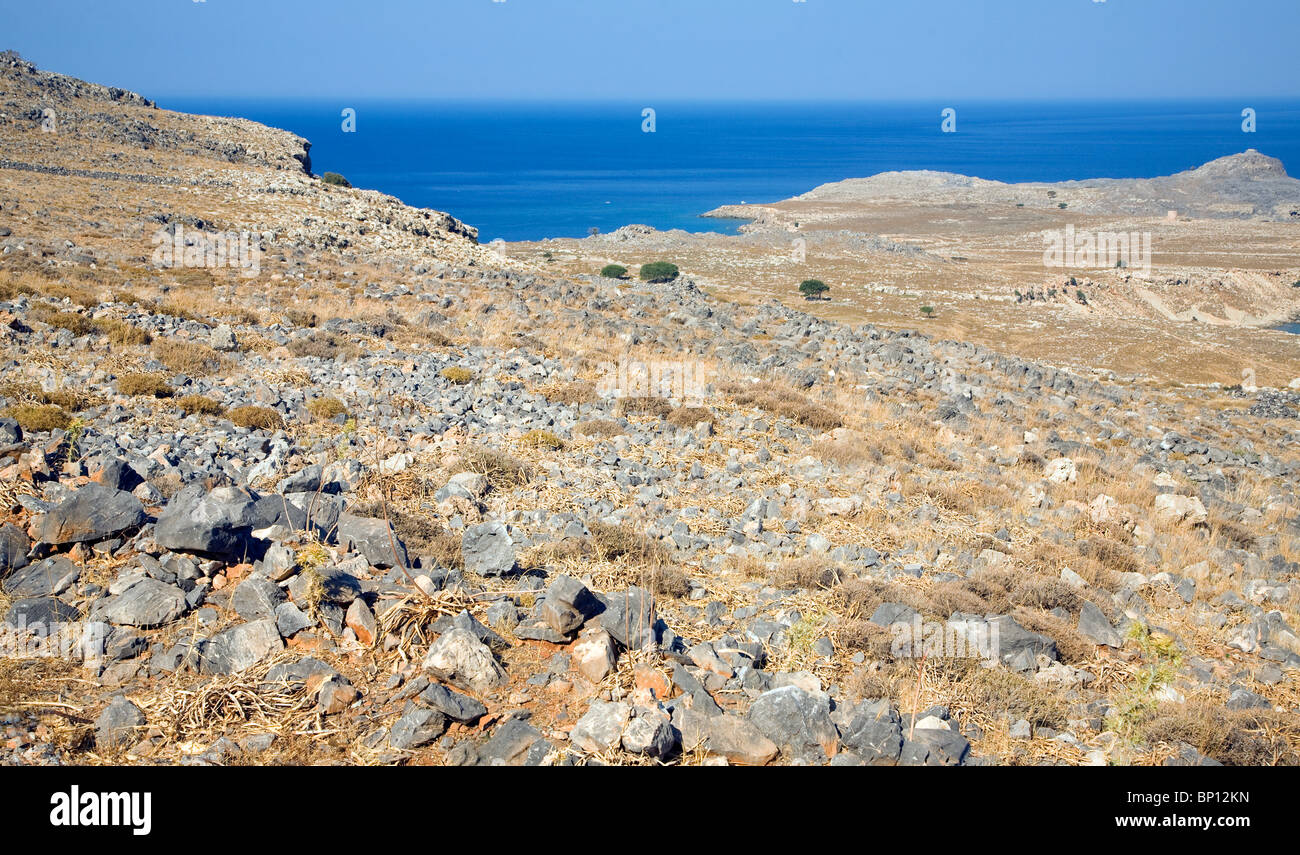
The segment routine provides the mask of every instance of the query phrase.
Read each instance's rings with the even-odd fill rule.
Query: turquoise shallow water
[[[1300,176],[1300,102],[1256,102],[1257,133],[1242,133],[1239,102],[1027,103],[807,103],[655,104],[655,133],[642,132],[644,103],[551,104],[222,100],[190,98],[161,102],[160,107],[201,113],[240,116],[296,132],[310,140],[314,173],[341,172],[356,186],[382,190],[410,204],[444,210],[480,229],[482,241],[584,236],[592,227],[606,232],[630,223],[698,231],[732,231],[739,223],[699,218],[700,213],[724,204],[773,201],[803,193],[820,184],[892,170],[934,169],[1005,181],[1051,181],[1100,177],[1148,177],[1174,173],[1250,147],[1280,159]],[[956,133],[941,133],[941,111],[949,105],[957,109]],[[356,109],[356,133],[343,132],[341,110]]]

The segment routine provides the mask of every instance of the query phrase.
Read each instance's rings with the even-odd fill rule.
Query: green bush
[[[679,268],[675,264],[667,262],[651,262],[640,267],[639,278],[643,281],[650,283],[661,283],[673,281],[679,274]]]
[[[799,286],[800,293],[804,295],[805,299],[819,299],[822,294],[830,290],[828,286],[824,282],[814,279],[810,279],[802,282]]]
[[[333,172],[327,172],[322,175],[321,180],[326,184],[348,188],[352,186],[345,177],[340,174]]]
[[[607,278],[618,279],[626,278],[628,272],[627,268],[621,265],[615,264],[610,264],[603,267],[600,272],[600,276]]]
[[[923,316],[930,317],[934,314],[934,309],[930,306],[926,305],[919,308]]]

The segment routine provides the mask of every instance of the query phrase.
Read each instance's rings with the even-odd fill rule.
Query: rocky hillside
[[[146,148],[90,130],[68,142],[71,162],[101,146],[138,175],[184,177],[201,160],[224,182],[177,185],[78,173],[33,123],[30,90],[44,75],[6,72],[0,198],[0,756],[5,763],[335,763],[489,765],[710,764],[1253,764],[1298,762],[1300,396],[1274,389],[1155,387],[1082,376],[967,343],[818,319],[771,301],[741,306],[706,295],[687,277],[665,285],[555,275],[484,251],[455,222],[368,191],[329,187],[275,158],[217,159],[208,146]],[[210,233],[240,222],[262,222],[258,270],[154,264],[147,237],[163,224]],[[151,113],[143,100],[49,82],[95,115],[154,116],[148,140],[210,127],[206,118]]]
[[[858,203],[887,200],[932,200],[984,204],[1016,204],[1033,208],[1052,208],[1065,201],[1073,211],[1090,214],[1113,214],[1161,216],[1174,209],[1181,215],[1205,218],[1252,218],[1288,222],[1300,221],[1300,180],[1289,176],[1280,160],[1249,149],[1173,175],[1147,179],[1091,179],[1075,181],[1006,183],[951,173],[930,171],[885,172],[874,176],[829,183],[794,198],[801,201]],[[743,216],[747,206],[729,206],[712,213],[716,216]]]

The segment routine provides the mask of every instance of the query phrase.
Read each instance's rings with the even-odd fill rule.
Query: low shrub
[[[175,403],[186,415],[200,414],[205,415],[219,415],[224,413],[224,406],[217,400],[199,394],[192,394],[179,397]]]
[[[150,396],[158,398],[167,398],[173,395],[174,391],[163,374],[159,373],[129,373],[120,376],[117,380],[117,389],[121,394],[133,396]]]
[[[474,377],[474,373],[468,369],[461,366],[449,366],[441,370],[440,375],[455,385],[463,385],[469,383]]]
[[[252,405],[245,405],[230,410],[227,414],[227,418],[238,427],[266,430],[275,430],[284,426],[283,417],[275,410],[268,407]]]
[[[348,412],[346,405],[338,399],[333,397],[319,397],[308,402],[306,408],[310,416],[317,421],[328,421]]]

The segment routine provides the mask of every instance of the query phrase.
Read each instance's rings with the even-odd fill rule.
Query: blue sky
[[[1295,49],[1300,40],[1300,0],[688,0],[204,0],[26,0],[0,0],[0,48],[11,48],[48,69],[131,89],[154,98],[188,96],[459,98],[529,100],[692,99],[859,100],[928,99],[1096,99],[1297,96],[1300,92]]]

